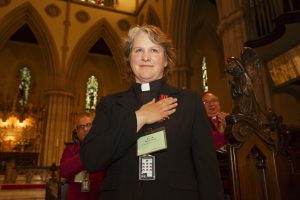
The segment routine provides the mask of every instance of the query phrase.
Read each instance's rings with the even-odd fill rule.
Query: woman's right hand
[[[137,132],[146,124],[150,124],[163,120],[167,118],[176,111],[176,107],[178,106],[177,99],[172,97],[167,97],[169,98],[162,99],[156,102],[155,103],[155,99],[154,99],[148,103],[143,105],[140,109],[136,111],[137,125]]]

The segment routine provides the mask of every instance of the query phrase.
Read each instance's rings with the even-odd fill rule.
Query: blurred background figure
[[[210,122],[211,126],[212,135],[213,135],[216,148],[219,149],[223,148],[227,143],[227,142],[224,136],[226,125],[225,117],[230,114],[221,111],[221,106],[219,100],[219,98],[214,94],[210,92],[205,92],[202,96],[202,100]]]
[[[84,114],[79,116],[74,130],[72,136],[74,143],[69,144],[65,147],[60,163],[60,173],[61,177],[66,178],[68,183],[67,200],[99,200],[99,195],[100,187],[104,178],[105,172],[101,171],[91,174],[86,172],[80,159],[80,146],[82,142],[92,126],[92,118],[88,114]]]

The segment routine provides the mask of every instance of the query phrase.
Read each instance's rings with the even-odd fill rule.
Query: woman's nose
[[[150,61],[151,60],[149,55],[146,51],[143,55],[142,60],[145,61]]]

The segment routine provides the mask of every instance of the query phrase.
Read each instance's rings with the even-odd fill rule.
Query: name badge
[[[139,180],[142,181],[146,181],[155,180],[156,176],[155,175],[155,156],[148,155],[144,155],[139,157]]]
[[[137,156],[143,155],[162,150],[167,148],[166,132],[164,128],[160,128],[156,130],[153,130],[151,134],[148,134],[139,138],[137,141]]]
[[[90,184],[89,175],[90,174],[86,173],[84,178],[81,184],[81,192],[89,192],[90,190]]]
[[[84,171],[82,171],[80,172],[75,175],[74,182],[81,183],[82,183],[85,177],[85,173],[87,172]]]

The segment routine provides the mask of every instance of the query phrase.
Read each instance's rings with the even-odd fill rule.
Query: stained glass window
[[[85,107],[87,112],[92,111],[90,110],[95,110],[97,101],[98,91],[98,82],[95,76],[91,75],[93,76],[90,76],[87,82],[86,95],[86,105]]]
[[[19,97],[18,99],[21,106],[25,106],[28,102],[28,99],[30,87],[30,83],[31,78],[30,71],[27,67],[24,67],[20,69],[20,78],[19,91]]]
[[[206,92],[208,91],[208,78],[207,71],[206,60],[205,56],[203,56],[202,63],[202,81],[203,91]]]

